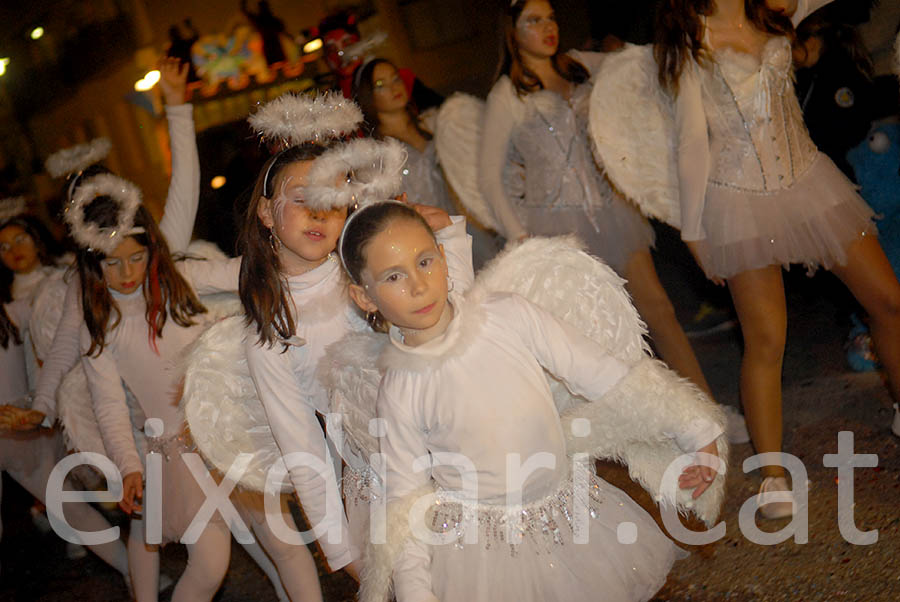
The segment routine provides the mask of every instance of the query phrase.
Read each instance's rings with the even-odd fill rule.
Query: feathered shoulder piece
[[[266,104],[247,119],[255,132],[263,139],[271,143],[277,143],[282,148],[288,148],[306,143],[328,142],[353,133],[363,121],[362,114],[357,104],[338,93],[327,92],[318,95],[300,94],[285,94]]]
[[[72,236],[79,245],[90,250],[96,250],[107,254],[113,252],[126,236],[142,232],[143,228],[134,229],[134,219],[141,202],[141,192],[134,184],[120,177],[109,174],[99,174],[88,178],[79,184],[64,210],[64,219],[70,229]],[[95,199],[102,196],[108,197],[119,205],[117,224],[110,227],[102,227],[85,219],[84,209]]]
[[[27,204],[25,198],[20,196],[15,197],[11,197],[0,200],[0,224],[7,221],[26,212]]]
[[[111,146],[109,139],[102,137],[94,139],[90,142],[57,151],[48,157],[45,163],[45,168],[50,175],[55,178],[77,174],[104,159],[109,153]]]

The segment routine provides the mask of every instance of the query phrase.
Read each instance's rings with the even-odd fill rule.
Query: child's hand
[[[434,232],[436,232],[453,224],[449,215],[446,211],[439,208],[427,205],[411,203],[411,205],[425,220]]]
[[[159,60],[158,66],[160,73],[160,80],[159,82],[165,104],[170,106],[183,104],[185,101],[185,93],[189,66],[188,63],[182,63],[178,58],[172,57],[165,57]]]
[[[712,467],[700,464],[697,464],[686,467],[679,477],[679,487],[682,489],[694,489],[692,498],[696,499],[706,491],[716,477],[717,471]],[[699,449],[697,453],[703,453],[718,457],[716,442],[714,441]]]
[[[118,504],[123,511],[128,514],[141,511],[142,507],[136,500],[142,499],[143,493],[142,473],[137,471],[128,474],[123,479],[123,495],[122,499]]]
[[[15,431],[26,431],[38,429],[46,416],[41,412],[36,410],[24,409],[16,406],[8,405],[0,406],[0,430]]]

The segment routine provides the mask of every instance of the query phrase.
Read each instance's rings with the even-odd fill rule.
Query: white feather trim
[[[498,226],[492,211],[482,195],[478,183],[479,157],[484,109],[484,102],[472,96],[461,93],[456,93],[443,102],[439,110],[435,126],[435,148],[441,165],[449,183],[469,214],[484,226],[497,230]]]
[[[307,205],[313,209],[329,209],[337,207],[347,207],[357,204],[364,204],[391,199],[399,193],[402,187],[402,171],[407,158],[407,153],[402,143],[392,138],[382,141],[369,138],[359,138],[335,147],[315,159],[307,175],[307,184],[304,188],[304,195]]]
[[[386,335],[369,331],[349,334],[339,341],[329,346],[317,369],[318,378],[328,394],[331,412],[341,414],[344,433],[354,453],[363,458],[368,458],[379,451],[379,442],[369,431],[370,421],[376,417],[375,404],[382,376],[377,361],[388,342]]]
[[[132,230],[135,215],[141,203],[141,192],[135,185],[122,178],[109,174],[99,174],[86,179],[77,187],[71,200],[67,205],[64,212],[64,219],[69,226],[72,236],[78,244],[86,248],[111,253]],[[101,228],[95,223],[85,221],[84,208],[99,196],[108,196],[119,204],[118,221],[113,227]]]
[[[183,393],[181,402],[187,423],[195,443],[203,456],[213,467],[225,474],[239,453],[249,453],[253,456],[240,482],[240,486],[263,493],[268,470],[277,462],[284,468],[280,451],[274,439],[264,410],[249,372],[244,347],[245,327],[241,315],[222,320],[205,331],[192,347],[187,356]],[[281,485],[284,492],[293,490],[287,477]]]
[[[722,410],[692,383],[680,377],[658,360],[644,358],[602,399],[592,403],[580,403],[564,414],[562,418],[568,453],[588,453],[595,457],[617,460],[627,465],[631,478],[638,482],[660,503],[676,507],[683,514],[693,512],[710,527],[714,523],[724,498],[725,475],[720,472],[710,487],[698,500],[691,500],[691,491],[678,489],[674,498],[661,489],[662,478],[669,465],[684,453],[673,440],[661,434],[671,424],[690,424],[699,420],[716,426],[719,432],[724,432],[725,418]],[[571,423],[577,419],[588,419],[591,433],[585,437],[573,437]],[[716,439],[719,455],[727,466],[728,445],[723,435]]]
[[[680,228],[680,213],[676,155],[674,147],[676,138],[673,104],[660,87],[657,77],[657,65],[650,46],[627,45],[625,49],[608,55],[602,63],[590,99],[589,123],[595,154],[615,186],[628,198],[636,203],[644,214]]]
[[[10,197],[0,200],[0,223],[2,223],[26,212],[27,204],[25,198],[20,196],[15,197]]]
[[[304,94],[285,94],[266,104],[247,119],[256,133],[268,140],[278,141],[287,147],[295,146],[305,143],[329,140],[351,133],[356,130],[363,119],[360,109],[353,101],[345,98],[338,92],[327,92],[316,95]]]
[[[79,173],[88,167],[102,160],[108,156],[111,146],[109,139],[103,137],[94,139],[90,142],[57,151],[48,157],[45,163],[45,168],[52,177],[56,178]]]

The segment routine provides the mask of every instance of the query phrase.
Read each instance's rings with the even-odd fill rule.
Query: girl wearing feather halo
[[[658,81],[674,104],[673,140],[662,142],[678,151],[674,162],[682,237],[709,278],[729,287],[743,332],[744,350],[740,376],[741,396],[756,452],[782,451],[781,378],[786,329],[785,297],[781,269],[795,263],[828,269],[841,279],[871,316],[873,339],[887,375],[890,395],[900,401],[900,286],[879,244],[871,213],[852,185],[826,156],[816,150],[804,125],[791,80],[791,43],[797,23],[830,0],[667,0],[661,5],[655,53]],[[762,467],[761,503],[769,491],[790,491],[782,466]],[[793,501],[762,503],[761,514],[770,518],[790,516],[795,510]]]
[[[240,293],[248,324],[254,332],[246,336],[245,350],[248,368],[281,456],[302,453],[316,459],[324,470],[304,465],[288,466],[290,483],[316,532],[336,534],[317,538],[331,569],[344,568],[358,580],[360,550],[367,539],[368,504],[350,505],[358,492],[348,494],[346,489],[366,478],[368,463],[342,447],[331,451],[316,415],[328,414],[328,400],[315,372],[326,348],[349,332],[366,329],[366,321],[353,307],[346,294],[346,284],[333,250],[349,210],[360,198],[397,194],[405,153],[398,143],[384,144],[370,139],[340,140],[358,129],[362,116],[357,106],[339,95],[329,94],[312,97],[286,95],[268,104],[250,118],[252,127],[266,140],[282,147],[264,166],[255,185],[241,235]],[[459,273],[471,275],[471,243],[462,218],[452,218],[435,207],[416,206],[430,220],[458,261]],[[349,525],[341,503],[337,477],[331,466],[334,450],[347,462],[343,480],[351,520]]]
[[[586,52],[559,53],[558,29],[552,3],[547,0],[519,0],[508,3],[504,10],[502,59],[498,79],[487,98],[481,140],[479,186],[506,239],[514,242],[528,236],[574,234],[586,243],[590,252],[601,258],[628,281],[627,287],[663,361],[711,395],[711,391],[688,340],[676,318],[675,311],[658,278],[650,252],[655,236],[647,220],[607,182],[594,160],[587,133],[588,101],[591,88],[589,80],[602,64],[603,54]],[[740,414],[729,413],[730,432],[744,431]]]
[[[131,593],[139,601],[157,600],[160,580],[158,550],[153,544],[181,540],[205,497],[185,463],[193,447],[178,402],[181,374],[177,367],[185,348],[213,318],[197,295],[237,290],[239,260],[219,259],[174,261],[173,254],[188,249],[199,197],[199,170],[191,106],[183,103],[187,67],[169,58],[160,66],[172,142],[173,169],[163,222],[158,226],[142,203],[139,189],[97,165],[79,170],[70,183],[65,217],[78,247],[76,259],[77,278],[70,282],[54,345],[63,333],[59,378],[69,370],[68,357],[81,358],[102,446],[123,476],[122,510],[132,514],[128,548]],[[221,515],[216,515],[188,545],[188,563],[172,594],[172,600],[209,600],[216,593],[228,567],[231,534]],[[243,546],[272,581],[280,600],[299,595],[297,591],[287,593],[300,570],[305,549],[288,546],[276,538],[246,497],[233,500],[242,519],[247,522],[262,546],[251,539]],[[147,541],[141,501],[144,494],[144,446],[163,458],[161,479],[148,494],[161,503],[160,539]],[[72,324],[79,335],[67,336]],[[136,405],[129,405],[128,393],[133,394]],[[155,420],[143,424],[141,416]]]
[[[519,296],[477,285],[465,295],[448,287],[446,258],[427,223],[411,209],[393,201],[363,206],[347,220],[339,245],[341,260],[351,279],[350,295],[363,311],[379,314],[390,326],[390,341],[378,362],[384,370],[375,409],[384,426],[380,449],[386,460],[387,544],[371,545],[360,597],[367,602],[387,600],[391,575],[397,600],[491,601],[595,600],[648,600],[661,586],[679,551],[647,514],[625,494],[594,476],[587,466],[574,478],[567,457],[566,432],[543,369],[562,379],[572,393],[588,401],[583,407],[609,413],[593,422],[595,427],[611,419],[640,444],[670,439],[683,453],[719,454],[722,418],[707,397],[648,358],[634,363],[616,357],[623,349],[610,350],[544,309]],[[716,479],[715,471],[700,462],[685,468],[678,481],[697,501]],[[414,530],[412,510],[431,494],[424,521],[441,543],[425,540]],[[647,368],[668,382],[651,395]],[[633,309],[629,306],[613,318],[624,328]],[[627,521],[635,530],[625,540],[618,526]],[[603,266],[607,282],[622,282]],[[640,390],[626,401],[621,392]]]

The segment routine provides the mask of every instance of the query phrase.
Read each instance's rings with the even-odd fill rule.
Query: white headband
[[[93,251],[98,251],[108,254],[112,253],[127,236],[145,232],[143,228],[134,228],[134,219],[141,202],[141,192],[133,183],[111,174],[99,174],[86,179],[79,185],[64,211],[64,219],[69,226],[72,236],[79,245]],[[101,196],[108,196],[118,205],[118,220],[114,226],[102,228],[97,224],[85,219],[84,210],[94,199]]]

